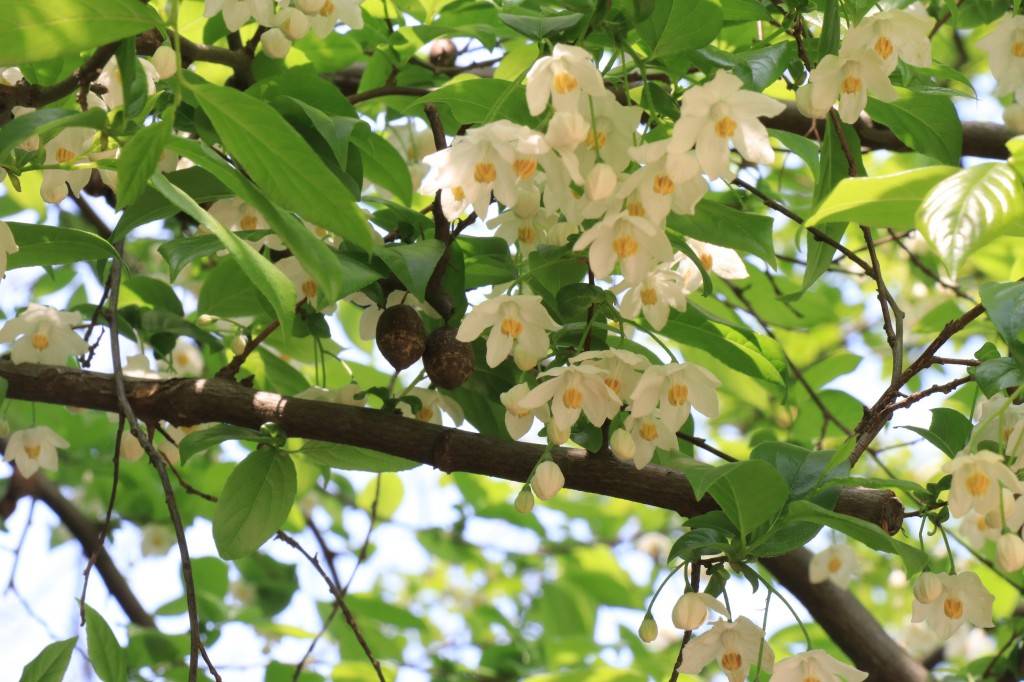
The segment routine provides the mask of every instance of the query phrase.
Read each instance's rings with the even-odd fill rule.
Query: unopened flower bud
[[[278,26],[290,40],[294,41],[302,38],[309,32],[309,21],[307,15],[295,7],[290,7],[280,12],[278,16]]]
[[[543,500],[548,500],[554,497],[563,486],[565,482],[564,476],[557,464],[550,460],[545,460],[539,464],[534,473],[531,483],[532,488],[537,497]]]
[[[944,589],[939,578],[936,574],[929,572],[923,572],[915,582],[913,589],[914,596],[920,602],[924,604],[928,604],[938,599]]]
[[[1018,534],[1003,534],[997,542],[997,561],[999,565],[1004,571],[1012,573],[1020,570],[1024,565],[1024,542]]]
[[[696,592],[687,592],[678,599],[672,610],[672,622],[678,628],[684,630],[695,630],[706,622],[708,614],[707,607]]]
[[[632,461],[636,452],[636,445],[631,435],[624,429],[619,428],[613,433],[610,439],[610,448],[615,457],[624,462]]]
[[[1005,107],[1003,113],[1003,119],[1005,124],[1015,133],[1024,133],[1024,104],[1013,103]]]
[[[157,48],[152,56],[151,61],[161,81],[171,77],[177,72],[177,58],[174,49],[166,45],[162,45]]]
[[[291,46],[291,42],[282,30],[278,28],[272,28],[261,35],[260,40],[264,51],[269,57],[277,59],[283,59],[289,51]]]
[[[297,0],[296,4],[299,9],[308,14],[313,14],[319,12],[327,0]]]
[[[816,119],[823,119],[831,108],[831,103],[828,108],[820,109],[815,109],[812,102],[813,96],[813,83],[809,83],[798,88],[796,95],[796,105],[801,114],[809,118]]]
[[[215,323],[217,319],[216,317],[208,314],[201,314],[197,319],[198,324],[203,325],[209,325]]]
[[[520,491],[517,496],[514,504],[517,511],[525,514],[531,512],[534,506],[534,498],[533,494],[528,486],[524,486]]]
[[[549,421],[546,425],[546,431],[548,443],[553,446],[561,445],[569,440],[569,432],[558,427],[553,421]]]
[[[607,163],[598,163],[591,170],[587,177],[585,185],[587,194],[589,198],[595,201],[600,201],[612,195],[617,185],[618,177],[614,170]]]
[[[651,643],[658,637],[658,628],[657,624],[649,612],[647,613],[642,622],[638,631],[639,638],[646,643]]]
[[[236,356],[242,354],[247,344],[246,339],[243,335],[237,335],[232,339],[231,344],[231,350]]]

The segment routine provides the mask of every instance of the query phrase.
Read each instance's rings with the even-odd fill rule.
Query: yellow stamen
[[[947,597],[944,602],[943,607],[943,611],[947,618],[954,619],[958,619],[962,617],[963,613],[963,603],[958,599],[951,597]]]
[[[465,198],[465,192],[461,186],[456,186],[451,188],[452,193],[454,200],[462,202]]]
[[[307,299],[312,300],[316,299],[317,293],[317,286],[315,282],[311,280],[307,280],[302,283],[301,290]]]
[[[524,224],[519,227],[517,234],[518,241],[525,244],[532,244],[534,241],[536,236],[535,231],[531,225],[526,225]]]
[[[639,244],[630,234],[626,234],[616,237],[613,241],[612,245],[615,252],[620,259],[627,258],[636,254],[639,249]]]
[[[642,204],[638,201],[633,201],[635,202],[630,202],[627,206],[627,210],[629,215],[635,217],[643,217],[647,214]]]
[[[646,287],[641,290],[640,295],[641,300],[644,305],[655,305],[658,301],[658,296],[656,290],[652,288]]]
[[[487,162],[477,163],[474,169],[474,178],[477,183],[488,183],[493,182],[496,178],[496,167],[491,163]]]
[[[688,398],[688,387],[684,384],[675,383],[668,389],[668,402],[674,406],[679,406],[685,404]]]
[[[657,436],[658,436],[657,427],[653,421],[644,420],[639,429],[639,435],[645,440],[649,442],[656,440]]]
[[[592,150],[601,149],[605,146],[607,139],[606,133],[598,131],[595,136],[595,129],[591,129],[586,138],[586,146]]]
[[[518,337],[523,330],[523,324],[515,318],[507,317],[502,320],[500,327],[500,331],[507,336],[514,338]]]
[[[568,387],[563,393],[562,400],[564,407],[571,409],[577,409],[581,407],[583,400],[583,395],[581,391],[573,387]]]
[[[31,342],[32,345],[36,350],[41,351],[47,349],[50,344],[48,336],[40,331],[32,335]]]
[[[29,458],[33,460],[38,459],[41,449],[39,445],[25,445],[24,449]]]
[[[417,419],[421,420],[426,422],[431,420],[434,414],[433,410],[428,407],[422,407],[416,414]]]
[[[319,11],[319,15],[324,17],[328,16],[335,11],[335,7],[331,0],[326,0],[325,4],[321,8]]]
[[[61,163],[65,163],[69,162],[78,156],[72,151],[64,147],[57,148],[56,157],[57,161]]]
[[[966,485],[968,490],[972,496],[981,496],[986,492],[991,482],[989,477],[983,472],[979,470],[974,472],[966,479]]]
[[[621,387],[621,382],[616,378],[612,377],[608,377],[604,379],[605,385],[609,387],[614,393],[618,394]]]
[[[739,652],[731,651],[724,653],[720,660],[720,664],[723,670],[730,672],[738,670],[742,665],[742,657]]]
[[[552,85],[554,90],[557,94],[564,95],[577,89],[578,85],[577,79],[572,75],[566,72],[560,72],[554,76]]]
[[[711,270],[713,263],[713,256],[710,252],[705,252],[700,255],[700,259],[702,264],[706,270]]]
[[[1024,41],[1015,41],[1012,45],[1012,54],[1016,57],[1024,57]]]
[[[828,563],[827,568],[830,573],[836,573],[841,569],[842,565],[842,561],[837,557],[832,557]]]
[[[245,214],[238,223],[242,230],[249,231],[255,230],[258,226],[258,218],[252,214]]]
[[[654,178],[653,188],[656,193],[663,195],[670,195],[674,190],[674,182],[667,175],[659,175]]]
[[[537,167],[537,159],[516,159],[513,164],[513,167],[518,178],[525,180],[529,179],[535,174]]]
[[[853,94],[859,92],[862,87],[862,82],[860,78],[851,75],[844,78],[841,84],[842,92],[846,94]]]
[[[717,135],[722,138],[730,138],[736,130],[737,124],[735,120],[728,116],[724,116],[716,122],[714,127]]]
[[[893,43],[885,36],[880,36],[875,43],[874,48],[875,52],[883,59],[889,58],[892,54],[894,50]]]

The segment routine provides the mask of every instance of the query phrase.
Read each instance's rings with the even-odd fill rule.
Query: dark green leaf
[[[94,233],[68,227],[55,227],[13,222],[8,223],[19,249],[8,257],[8,268],[13,269],[32,266],[47,266],[110,258],[116,256],[116,252],[108,242]]]
[[[499,13],[498,17],[504,23],[520,33],[536,40],[540,40],[549,34],[565,30],[574,26],[583,18],[582,14],[575,12],[552,16],[546,16],[526,14]]]
[[[871,98],[866,109],[872,119],[890,128],[897,137],[910,148],[948,165],[959,165],[962,151],[963,132],[959,116],[949,96],[917,94],[910,98],[887,103]]]
[[[294,465],[287,454],[270,448],[259,448],[236,466],[226,481],[213,515],[213,536],[220,556],[225,559],[237,559],[253,553],[278,530],[288,515],[296,494],[296,474]]]
[[[370,449],[311,440],[306,440],[299,451],[316,464],[338,469],[377,472],[402,471],[417,467],[420,463]]]
[[[76,636],[71,638],[53,643],[47,646],[31,661],[25,667],[20,678],[20,682],[62,682],[78,638]]]
[[[98,677],[105,682],[125,682],[127,678],[127,658],[125,652],[115,637],[109,626],[100,614],[86,604],[86,624],[89,659]]]
[[[412,244],[392,246],[378,246],[373,252],[375,256],[379,257],[406,288],[411,293],[420,300],[425,300],[426,286],[445,248],[443,243],[434,239],[428,239]]]
[[[135,203],[142,194],[147,185],[149,177],[155,172],[162,153],[171,134],[171,128],[169,122],[163,121],[144,128],[131,137],[125,145],[117,162],[118,173],[117,208],[121,209]]]
[[[46,136],[68,127],[77,127],[101,129],[106,125],[106,112],[98,108],[91,109],[83,112],[62,109],[48,108],[34,111],[13,119],[0,127],[0,158],[6,158],[21,142],[34,135]]]
[[[705,242],[711,243],[749,253],[762,259],[772,267],[777,267],[772,237],[773,220],[767,216],[742,212],[710,199],[704,199],[698,204],[694,215],[669,214],[668,223],[669,229]]]

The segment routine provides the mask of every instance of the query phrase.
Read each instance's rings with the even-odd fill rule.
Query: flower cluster
[[[987,53],[991,71],[996,80],[995,96],[1013,95],[1013,103],[1004,108],[1004,122],[1017,133],[1024,132],[1024,16],[1010,14],[1006,14],[997,22],[992,30],[977,42],[978,46]]]
[[[808,83],[798,89],[797,104],[802,113],[812,118],[823,118],[837,101],[839,117],[844,123],[853,124],[866,107],[868,94],[882,101],[891,101],[898,98],[889,78],[901,60],[911,66],[926,67],[931,66],[931,45],[929,33],[935,21],[922,7],[915,6],[910,8],[880,11],[869,15],[848,31],[837,54],[826,55],[811,72]]]
[[[259,37],[264,53],[275,59],[283,59],[288,53],[293,42],[301,39],[310,33],[322,39],[334,31],[338,23],[342,22],[354,29],[363,28],[363,19],[359,0],[205,0],[205,17],[212,17],[219,13],[229,31],[236,31],[251,20],[266,29]]]

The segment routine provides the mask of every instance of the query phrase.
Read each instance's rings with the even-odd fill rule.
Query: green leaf
[[[764,461],[753,460],[729,463],[716,468],[726,469],[707,489],[730,520],[736,525],[742,535],[746,535],[759,526],[773,518],[784,507],[789,495],[789,489],[786,482],[772,466]]]
[[[752,332],[710,320],[692,307],[683,312],[673,311],[662,332],[679,344],[702,349],[712,354],[725,365],[744,374],[780,387],[785,385],[783,374],[786,370],[785,364],[779,355],[777,345],[770,339]],[[766,354],[766,350],[772,355],[772,360]]]
[[[967,257],[976,249],[1005,233],[1020,234],[1020,219],[1024,212],[1024,189],[1019,178],[1009,164],[993,162],[981,164],[960,171],[940,182],[927,194],[916,215],[915,224],[932,246],[950,272],[955,275]]]
[[[215,254],[223,248],[219,239],[214,235],[199,235],[191,237],[175,239],[160,244],[157,250],[162,255],[169,265],[171,282],[175,280],[185,266],[201,258]]]
[[[1024,384],[1024,371],[1014,359],[1009,357],[1001,357],[988,360],[982,363],[974,369],[973,374],[979,387],[986,396],[991,396],[999,392]]]
[[[296,470],[289,455],[273,449],[260,447],[237,465],[226,481],[213,515],[213,537],[220,556],[225,559],[237,559],[253,553],[281,527],[287,517],[296,495]]]
[[[300,449],[301,453],[315,463],[335,469],[380,472],[402,471],[417,467],[421,463],[384,453],[371,449],[311,440],[307,440]]]
[[[717,4],[708,0],[664,0],[654,3],[654,10],[650,17],[637,27],[640,34],[650,48],[649,53],[652,58],[662,58],[678,54],[683,51],[697,49],[709,44],[718,34],[722,26],[722,10]]]
[[[973,429],[973,425],[970,419],[958,411],[950,408],[936,408],[931,410],[932,416],[931,423],[928,429],[909,426],[904,427],[920,435],[937,447],[948,456],[952,458],[966,446]]]
[[[915,215],[926,195],[942,181],[957,172],[957,168],[946,166],[932,166],[881,176],[846,178],[838,184],[806,222],[808,226],[840,221],[857,223],[878,228],[913,229],[915,225]]]
[[[162,24],[162,20],[152,7],[134,0],[48,0],[36,2],[21,0],[0,0],[0,14],[4,19],[0,27],[0,64],[21,64],[48,59],[66,54],[74,55],[84,50],[115,41],[121,38],[138,34]]]
[[[445,248],[442,242],[431,238],[411,244],[406,244],[395,246],[379,246],[373,250],[374,255],[380,258],[405,287],[411,293],[420,300],[425,300],[426,286]]]
[[[583,18],[583,14],[575,12],[552,16],[545,16],[526,14],[498,13],[498,17],[501,21],[518,32],[536,40],[540,40],[549,34],[565,30],[573,27]]]
[[[158,191],[151,187],[143,187],[139,196],[133,204],[126,207],[113,232],[110,241],[116,243],[138,226],[170,217],[178,213],[180,209],[168,200]],[[230,197],[234,194],[211,173],[197,165],[189,168],[165,174],[168,181],[179,187],[199,204],[206,204],[216,200]],[[149,176],[145,177],[148,183]]]
[[[368,131],[363,134],[354,135],[352,141],[362,154],[362,160],[365,177],[371,181],[393,193],[401,202],[407,205],[412,204],[413,189],[409,165],[395,147],[378,134]]]
[[[988,282],[981,285],[979,289],[981,300],[986,312],[1002,338],[1008,345],[1011,356],[1024,360],[1024,282],[1010,282],[1004,283]]]
[[[912,149],[932,157],[945,164],[959,166],[962,152],[963,132],[961,122],[950,96],[915,94],[910,98],[887,103],[873,98],[868,101],[867,111],[872,120],[887,126],[902,142]]]
[[[198,102],[211,121],[222,143],[253,180],[274,202],[307,218],[312,222],[340,235],[368,252],[372,246],[371,229],[365,217],[346,188],[287,121],[267,103],[232,88],[210,85],[192,87]]]
[[[109,626],[100,614],[91,607],[86,605],[86,620],[87,642],[89,658],[98,677],[105,682],[125,682],[127,678],[127,659],[125,651],[118,642]]]
[[[98,108],[91,109],[84,112],[51,108],[42,109],[14,118],[0,127],[0,158],[6,158],[21,142],[34,135],[46,136],[67,127],[77,127],[101,129],[105,126],[107,119],[106,111]]]
[[[62,682],[78,638],[76,636],[71,638],[53,643],[47,646],[31,661],[25,667],[20,678],[20,682]]]
[[[184,463],[192,456],[217,446],[226,441],[235,440],[244,440],[262,443],[267,441],[266,437],[257,431],[228,424],[216,424],[210,427],[198,430],[188,434],[178,444],[179,452]]]
[[[162,309],[182,317],[184,316],[184,310],[177,295],[169,284],[161,280],[141,275],[133,275],[123,279],[123,286],[137,296],[144,302],[155,308]],[[121,305],[125,304],[123,297]]]
[[[295,291],[292,284],[284,274],[220,223],[179,188],[171,184],[162,174],[157,173],[152,176],[153,186],[169,200],[215,235],[242,267],[251,284],[268,300],[286,333],[292,326],[294,318]]]
[[[907,574],[911,576],[920,571],[928,562],[928,556],[917,548],[892,538],[877,526],[861,519],[834,512],[806,500],[798,500],[790,503],[787,521],[797,521],[804,520],[826,525],[839,531],[873,549],[899,555],[905,566]]]
[[[776,442],[763,442],[754,447],[750,454],[750,460],[762,460],[770,464],[779,473],[789,486],[791,497],[796,498],[804,497],[814,492],[824,481],[844,473],[841,469],[834,469],[830,472],[827,468],[830,460],[828,453],[812,451],[793,444]]]
[[[774,268],[776,263],[772,234],[773,221],[770,217],[740,211],[713,200],[705,198],[697,206],[694,215],[682,215],[674,212],[669,214],[668,227],[684,235],[703,241],[749,253],[760,258]]]
[[[291,214],[280,210],[234,168],[204,144],[191,140],[176,138],[171,142],[170,147],[186,156],[211,173],[221,182],[263,215],[274,232],[279,235],[323,293],[324,299],[332,302],[341,297],[340,290],[344,288],[348,278],[341,266],[336,253]]]
[[[507,242],[499,237],[468,237],[460,234],[455,243],[463,254],[465,273],[465,287],[467,291],[482,286],[508,282],[516,278],[516,269],[511,257]]]
[[[117,162],[118,173],[117,204],[118,209],[134,204],[143,192],[151,175],[155,172],[162,153],[171,135],[171,127],[169,122],[161,121],[139,131],[126,143]]]
[[[487,122],[491,117],[504,118],[520,124],[530,124],[532,120],[527,107],[524,88],[520,83],[491,78],[467,78],[463,80],[451,81],[440,88],[414,101],[407,109],[415,109],[427,103],[439,104],[446,107],[459,125],[466,125]],[[500,103],[498,110],[493,108]]]
[[[10,222],[9,225],[19,250],[8,257],[8,268],[13,269],[25,267],[60,265],[82,261],[103,260],[116,256],[116,252],[109,242],[94,233],[68,227],[56,227],[14,222]]]

